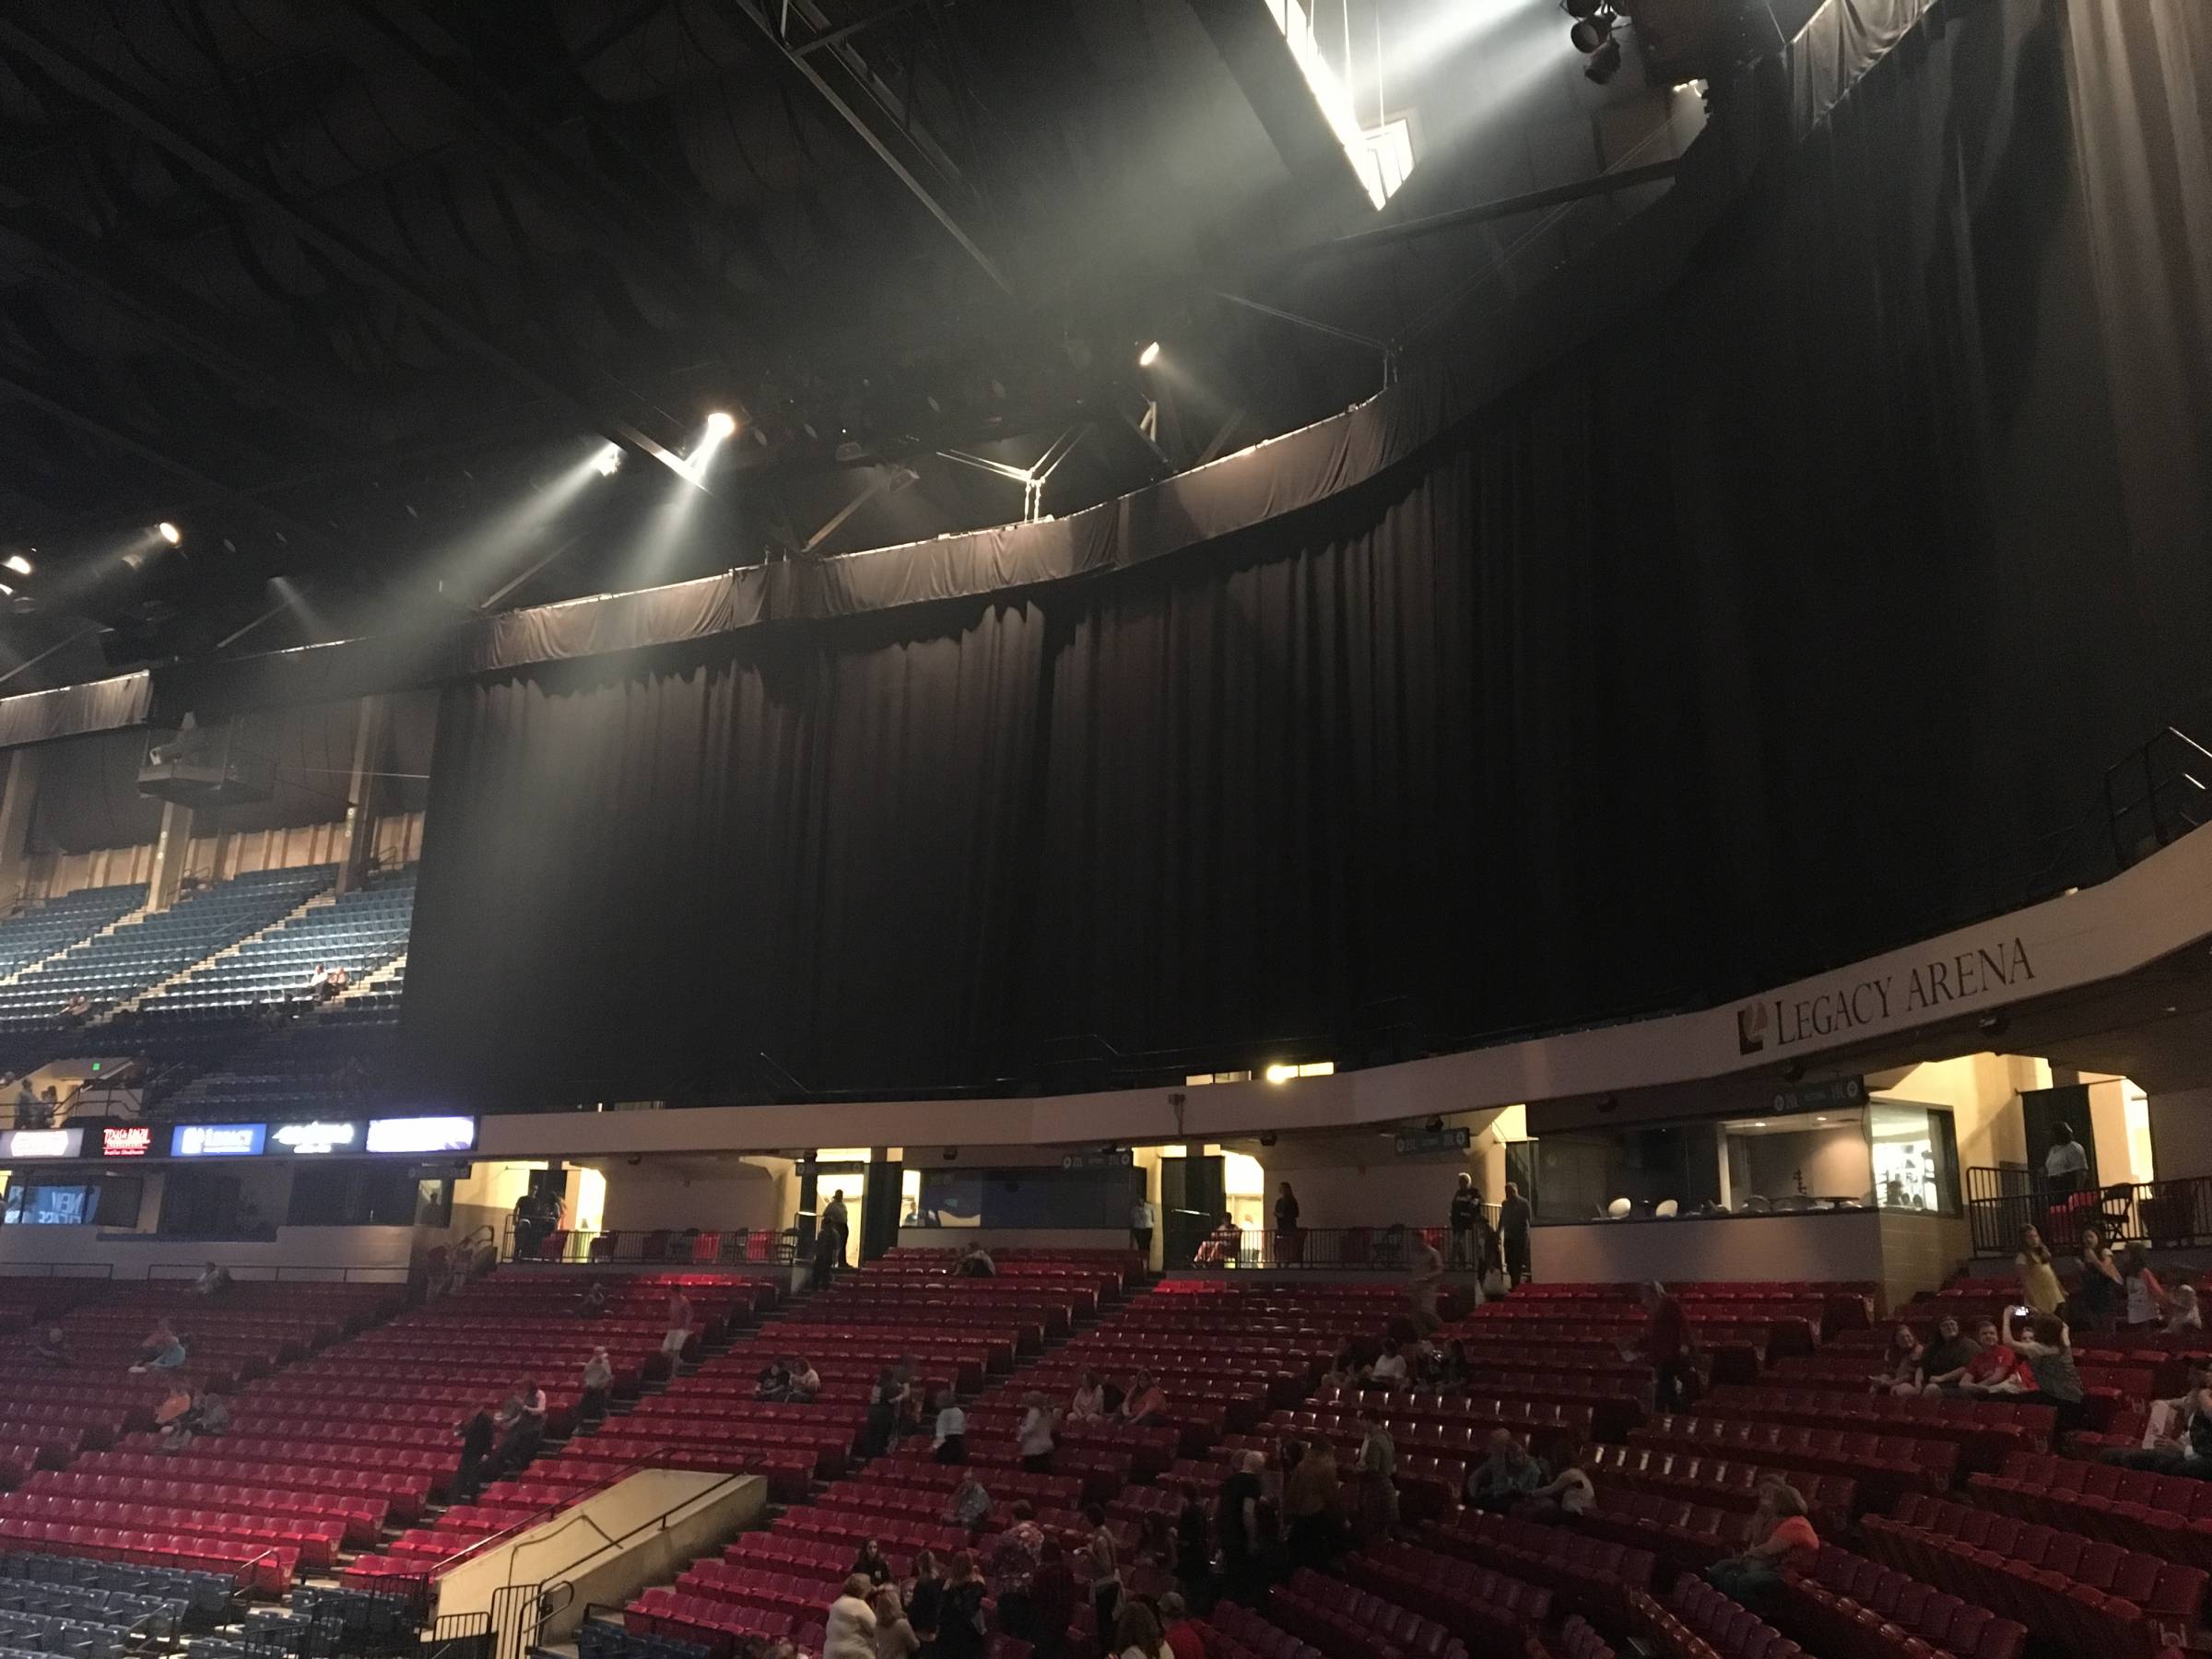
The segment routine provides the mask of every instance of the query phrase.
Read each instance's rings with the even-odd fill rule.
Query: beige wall
[[[1266,1173],[1270,1206],[1282,1179],[1290,1181],[1300,1206],[1300,1225],[1307,1228],[1382,1227],[1399,1221],[1410,1226],[1442,1226],[1447,1222],[1450,1199],[1461,1171],[1483,1176],[1480,1163],[1454,1157],[1394,1157],[1388,1139],[1370,1132],[1371,1161],[1336,1160],[1281,1146],[1254,1151]],[[1496,1192],[1485,1194],[1495,1203]]]
[[[1539,1282],[1623,1282],[1656,1278],[1662,1281],[1826,1279],[1883,1279],[1882,1221],[1877,1211],[1847,1211],[1772,1217],[1582,1223],[1537,1226],[1531,1230],[1532,1269]]]
[[[730,1159],[630,1165],[621,1160],[594,1160],[606,1181],[603,1225],[609,1231],[697,1228],[703,1231],[780,1230],[785,1224],[783,1182],[770,1170],[749,1160]]]
[[[2212,1175],[2212,1088],[2153,1094],[2148,1100],[2151,1137],[2158,1177],[2160,1181]]]
[[[236,1269],[296,1268],[356,1269],[358,1276],[405,1282],[418,1240],[412,1227],[284,1227],[273,1241],[250,1242],[163,1238],[145,1233],[123,1239],[94,1227],[0,1227],[0,1270],[29,1264],[112,1263],[116,1278],[144,1278],[157,1267],[165,1277],[211,1260]]]
[[[1924,1064],[1911,1069],[1895,1086],[1876,1090],[1879,1097],[1902,1102],[1946,1107],[1952,1111],[1961,1168],[2021,1164],[2026,1157],[2023,1118],[2018,1102],[2020,1091],[2050,1087],[2050,1069],[2047,1062],[2030,1057],[1983,1053],[1951,1060]]]
[[[1954,1218],[1918,1212],[1888,1210],[1881,1213],[1882,1278],[1885,1308],[1898,1308],[1922,1291],[1937,1288],[1963,1265],[1971,1249],[1969,1227],[1963,1217]]]

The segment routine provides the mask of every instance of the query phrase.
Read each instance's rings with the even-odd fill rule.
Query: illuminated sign
[[[81,1155],[84,1129],[80,1126],[63,1129],[21,1129],[0,1133],[0,1162],[20,1159],[72,1159]]]
[[[476,1146],[477,1120],[465,1116],[371,1119],[368,1126],[366,1148],[371,1153],[426,1154],[469,1151]]]
[[[146,1125],[106,1126],[102,1130],[102,1154],[109,1157],[135,1158],[147,1156],[152,1149],[152,1128]]]
[[[171,1134],[171,1155],[177,1158],[234,1157],[257,1155],[265,1150],[266,1125],[260,1124],[178,1124]]]
[[[267,1132],[267,1151],[309,1156],[360,1151],[366,1126],[359,1121],[314,1122],[276,1124]]]

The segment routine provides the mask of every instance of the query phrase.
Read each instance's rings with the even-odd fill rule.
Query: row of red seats
[[[1673,1619],[1656,1621],[1653,1632],[1670,1653],[1682,1649],[1679,1631],[1687,1631],[1720,1659],[1798,1659],[1804,1650],[1752,1612],[1697,1577],[1686,1574],[1678,1580],[1665,1607]]]
[[[2148,1659],[2164,1646],[2184,1644],[2196,1629],[2204,1598],[2206,1572],[2112,1545],[2028,1524],[2006,1535],[1990,1534],[1981,1547],[1878,1516],[1868,1516],[1864,1528],[1868,1556],[1924,1582],[1988,1606],[2019,1614],[2031,1627],[2077,1653]]]
[[[2020,1659],[2029,1633],[2021,1623],[1865,1558],[1825,1545],[1806,1571],[1785,1567],[1778,1618],[1825,1659],[1926,1659],[1930,1648],[1963,1659]]]
[[[1489,1569],[1409,1545],[1378,1541],[1343,1561],[1337,1571],[1351,1583],[1425,1617],[1458,1636],[1512,1644],[1547,1621],[1552,1602],[1548,1591]]]
[[[1832,1533],[1845,1529],[1855,1512],[1856,1482],[1850,1477],[1788,1470],[1731,1459],[1677,1453],[1655,1446],[1597,1445],[1587,1452],[1585,1469],[1604,1489],[1658,1494],[1747,1513],[1757,1507],[1761,1484],[1776,1478],[1788,1483],[1806,1499],[1819,1531]]]
[[[2058,1527],[2201,1568],[2212,1569],[2212,1482],[2044,1454],[2018,1454],[1997,1475],[1976,1474],[1967,1487],[1977,1504],[1996,1514]]]
[[[1471,1510],[1423,1528],[1422,1541],[1436,1551],[1498,1569],[1525,1582],[1546,1587],[1567,1602],[1614,1618],[1625,1611],[1630,1594],[1650,1590],[1657,1559],[1652,1551],[1586,1535],[1578,1529],[1555,1527]]]
[[[1630,1433],[1631,1443],[1705,1452],[1805,1471],[1849,1476],[1858,1483],[1860,1502],[1869,1508],[1888,1508],[1906,1489],[1949,1490],[1958,1466],[1958,1445],[1946,1440],[1819,1429],[1753,1419],[1698,1416],[1658,1416]]]

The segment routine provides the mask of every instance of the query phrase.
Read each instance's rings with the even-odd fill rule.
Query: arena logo
[[[1811,1041],[1880,1027],[1908,1017],[1936,1013],[2000,991],[2034,983],[2036,971],[2022,937],[2017,935],[1991,945],[1928,959],[1890,972],[1865,977],[1838,987],[1803,994],[1786,994],[1739,1006],[1735,1012],[1740,1054],[1763,1053],[1771,1043],[1777,1050]]]

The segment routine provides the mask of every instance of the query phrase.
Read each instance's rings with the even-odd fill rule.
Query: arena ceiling
[[[1587,83],[1551,0],[1320,0],[1317,27],[1375,33],[1359,98],[1418,122],[1421,168],[1381,214],[1304,84],[1264,0],[19,0],[0,21],[0,547],[33,564],[1,636],[8,692],[84,677],[105,664],[275,645],[977,527],[1022,515],[1021,473],[1057,460],[1036,507],[1065,512],[1345,407],[1454,306],[1494,299],[1664,186],[1606,194],[1595,226],[1536,213],[1415,239],[1337,245],[1347,234],[1671,159],[1695,124],[1633,69],[1611,88]],[[672,489],[712,411],[737,423],[696,489]]]

